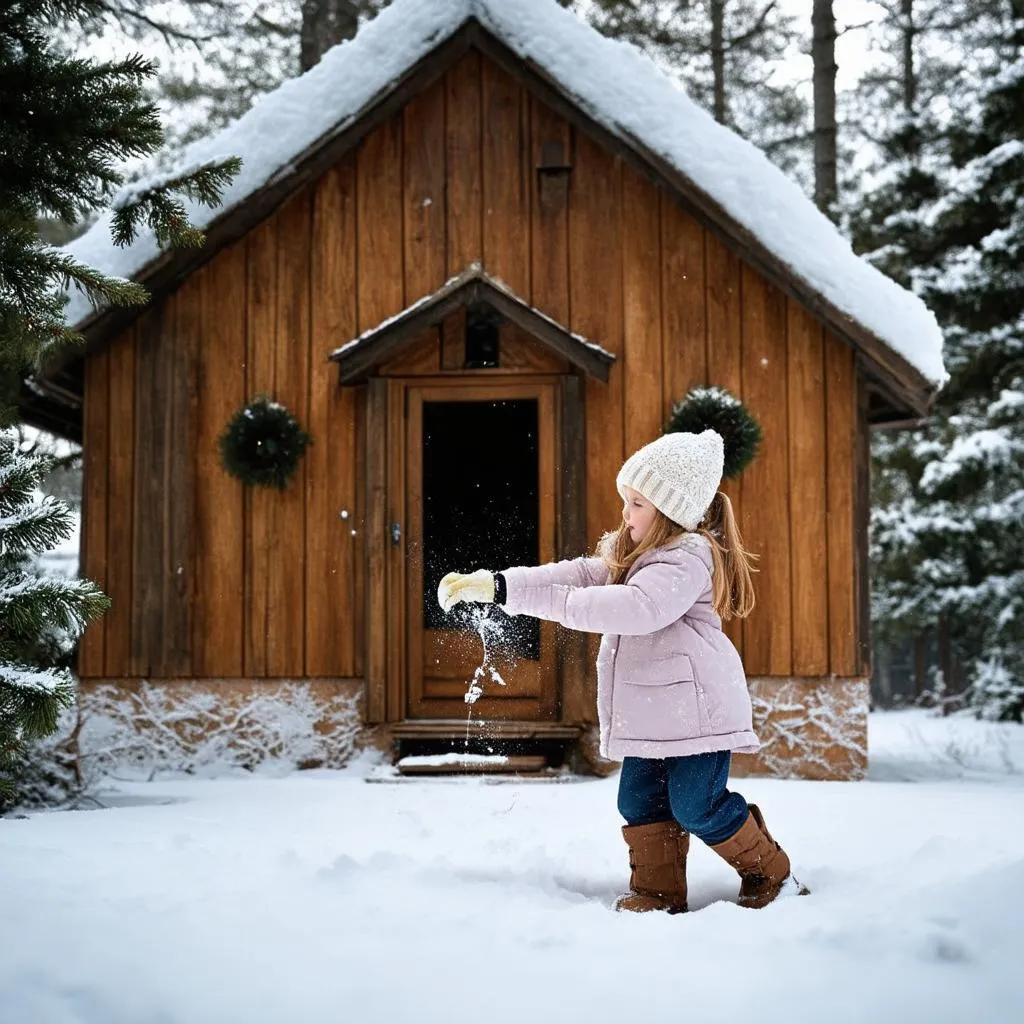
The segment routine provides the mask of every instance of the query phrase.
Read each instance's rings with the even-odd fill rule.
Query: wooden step
[[[441,755],[409,756],[400,759],[394,764],[401,775],[467,775],[501,773],[506,774],[539,772],[546,768],[546,759],[540,755],[521,755],[507,756],[460,754],[449,753]]]
[[[582,731],[582,727],[553,722],[504,720],[464,721],[445,719],[424,719],[395,722],[388,726],[394,739],[438,739],[482,736],[495,739],[573,740],[578,738]]]

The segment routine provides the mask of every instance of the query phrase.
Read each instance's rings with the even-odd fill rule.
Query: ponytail
[[[752,565],[757,556],[745,550],[729,497],[723,492],[718,491],[697,530],[709,543],[713,560],[713,603],[716,612],[723,621],[736,617],[746,618],[756,605],[751,573],[758,571]]]

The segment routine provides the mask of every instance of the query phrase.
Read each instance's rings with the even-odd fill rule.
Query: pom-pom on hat
[[[723,438],[716,431],[708,429],[698,434],[679,432],[665,434],[638,450],[625,461],[616,478],[616,488],[625,501],[624,487],[629,487],[639,493],[671,520],[688,530],[694,530],[704,517],[721,483],[724,460]]]

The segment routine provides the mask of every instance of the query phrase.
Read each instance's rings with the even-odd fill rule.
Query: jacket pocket
[[[644,660],[623,670],[624,678],[632,684],[657,686],[683,682],[692,682],[694,678],[693,667],[689,655],[679,654],[655,660]]]
[[[670,741],[693,738],[701,735],[701,717],[692,665],[688,656],[680,655],[632,666],[623,678],[616,678],[613,688],[613,718],[612,733],[614,737],[630,740]]]

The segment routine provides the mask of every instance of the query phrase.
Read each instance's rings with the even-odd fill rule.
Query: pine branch
[[[0,610],[5,618],[0,633],[0,656],[10,656],[10,650],[22,646],[38,633],[41,621],[76,638],[83,632],[87,623],[101,616],[110,606],[109,598],[91,581],[57,576],[35,576],[22,573],[18,576],[0,577]]]
[[[205,165],[195,170],[181,174],[153,186],[139,190],[129,189],[126,196],[115,201],[112,232],[115,243],[120,246],[131,244],[138,232],[141,223],[145,222],[153,231],[158,242],[163,247],[168,245],[196,247],[201,245],[204,239],[203,233],[189,224],[184,205],[174,194],[179,193],[187,198],[211,207],[219,203],[222,191],[240,170],[242,164],[240,158],[231,158],[220,162]]]
[[[257,10],[252,16],[253,23],[258,25],[265,30],[285,39],[291,39],[295,37],[296,33],[294,27],[289,25],[274,21]]]
[[[27,22],[37,21],[43,24],[53,24],[75,19],[82,19],[94,16],[100,12],[103,0],[12,0],[0,9],[0,34],[13,32],[21,28]]]
[[[737,36],[728,37],[724,42],[727,51],[743,47],[751,40],[762,33],[765,29],[765,24],[768,17],[777,6],[777,0],[770,0],[749,28],[744,32]]]
[[[225,32],[202,34],[193,33],[152,17],[138,9],[119,4],[106,3],[101,1],[99,5],[104,13],[108,14],[120,22],[124,19],[134,20],[157,32],[168,45],[188,43],[198,47],[225,36]]]
[[[0,560],[31,550],[48,550],[70,537],[73,530],[74,516],[68,507],[47,495],[38,503],[6,516],[0,515]],[[0,609],[4,606],[6,595],[0,589]],[[0,577],[0,588],[4,585]]]
[[[837,38],[845,35],[850,32],[857,31],[873,27],[874,21],[867,21],[865,22],[846,24],[841,27],[837,26],[836,33]]]
[[[39,711],[48,706],[48,702],[38,701],[39,696],[64,696],[69,688],[70,678],[66,670],[52,669],[42,669],[21,665],[0,663],[0,685],[6,686],[25,695],[21,699],[27,699]],[[36,735],[44,735],[49,729],[39,733],[41,723],[37,725],[29,722],[26,729]],[[69,701],[66,706],[71,706]]]
[[[762,140],[759,145],[770,157],[773,152],[786,149],[795,145],[802,145],[808,143],[813,137],[813,132],[809,130],[805,130],[774,139]]]

